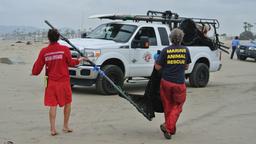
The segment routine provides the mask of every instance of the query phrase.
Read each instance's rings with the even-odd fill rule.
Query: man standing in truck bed
[[[32,75],[39,75],[42,70],[45,64],[46,66],[47,85],[45,89],[45,95],[44,102],[45,106],[50,106],[49,114],[51,135],[53,136],[57,135],[56,127],[55,126],[56,114],[57,104],[61,107],[64,106],[64,119],[63,132],[72,132],[72,129],[70,129],[68,124],[71,111],[72,93],[70,83],[70,79],[69,75],[68,66],[74,66],[79,64],[83,60],[87,60],[87,58],[82,57],[78,59],[72,59],[71,54],[68,47],[60,45],[57,41],[59,40],[59,35],[58,31],[54,29],[50,29],[48,32],[48,38],[50,42],[49,46],[41,50],[39,55],[33,67],[32,71]]]
[[[160,87],[160,94],[163,105],[165,118],[165,123],[159,126],[164,134],[166,139],[171,139],[171,136],[175,134],[176,130],[176,123],[182,110],[182,107],[185,101],[186,97],[185,73],[185,71],[188,67],[188,64],[191,63],[190,54],[188,48],[180,45],[183,39],[184,34],[182,30],[176,28],[176,29],[172,30],[170,37],[172,45],[168,47],[163,49],[158,59],[155,64],[155,68],[158,70],[162,69],[162,77]]]

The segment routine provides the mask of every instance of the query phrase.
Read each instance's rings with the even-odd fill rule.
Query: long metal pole
[[[89,60],[87,60],[93,67],[94,65],[95,71],[96,69],[99,73],[101,75],[105,78],[107,79],[107,80],[119,93],[121,95],[126,99],[133,105],[137,108],[137,110],[143,114],[147,119],[151,121],[153,119],[149,117],[136,103],[119,88],[101,69],[96,66],[96,64]],[[82,56],[84,56],[84,55],[76,46],[72,44],[69,40],[59,33],[60,37],[65,41],[73,48]],[[45,22],[45,23],[53,29],[54,29],[58,30],[52,26],[46,19]]]

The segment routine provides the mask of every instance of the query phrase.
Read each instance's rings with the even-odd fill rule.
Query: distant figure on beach
[[[232,50],[231,57],[229,58],[233,59],[233,57],[234,53],[240,44],[240,41],[238,36],[236,36],[232,41],[231,46],[232,44]]]
[[[57,30],[51,28],[48,32],[48,37],[50,44],[46,47],[41,50],[32,70],[32,75],[39,75],[45,64],[46,76],[46,85],[45,90],[44,105],[50,107],[49,112],[50,127],[51,135],[54,136],[58,134],[56,130],[55,122],[56,120],[56,115],[57,105],[64,108],[64,117],[63,132],[69,133],[73,131],[69,126],[69,120],[71,111],[72,93],[70,83],[70,78],[68,68],[68,66],[72,66],[79,65],[80,61],[87,60],[84,56],[77,59],[72,59],[70,51],[68,47],[59,44],[58,41],[60,36]]]

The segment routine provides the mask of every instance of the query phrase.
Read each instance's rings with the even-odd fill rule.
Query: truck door
[[[137,32],[132,41],[131,51],[130,68],[130,76],[150,76],[153,69],[154,61],[153,56],[156,52],[158,48],[158,44],[155,29],[152,27],[141,27]],[[137,43],[136,42],[141,40],[143,38],[147,38],[149,43],[149,47],[147,48],[133,46],[133,43]]]

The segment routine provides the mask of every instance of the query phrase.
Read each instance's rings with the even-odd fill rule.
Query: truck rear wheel
[[[247,57],[243,56],[240,55],[238,58],[240,60],[246,60]]]
[[[190,86],[195,87],[204,87],[208,84],[209,78],[209,68],[206,64],[202,63],[197,63],[197,65],[196,63],[192,72],[189,76],[189,80]]]
[[[117,86],[122,87],[124,82],[124,74],[123,72],[118,66],[114,65],[105,65],[107,66],[103,66],[102,70]],[[104,76],[100,75],[99,75],[97,79],[96,86],[97,91],[101,94],[105,94],[109,95],[113,94],[117,94],[117,90],[106,80]]]

